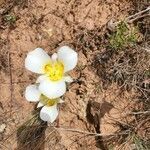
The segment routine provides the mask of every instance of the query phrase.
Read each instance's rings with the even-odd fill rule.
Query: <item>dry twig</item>
[[[84,134],[91,136],[111,136],[124,135],[129,134],[130,131],[128,130],[124,132],[117,133],[105,134],[101,134],[95,133],[84,131],[78,129],[74,129],[59,127],[54,127],[55,129],[65,131],[74,132]]]

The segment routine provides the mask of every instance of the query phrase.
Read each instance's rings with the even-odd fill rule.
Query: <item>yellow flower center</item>
[[[62,79],[64,72],[64,67],[63,63],[62,63],[58,61],[48,64],[46,64],[44,69],[46,74],[48,75],[50,79],[54,81],[58,81],[58,80]]]
[[[40,98],[40,102],[44,105],[48,106],[52,106],[59,102],[59,99],[50,99],[44,95],[42,94]]]

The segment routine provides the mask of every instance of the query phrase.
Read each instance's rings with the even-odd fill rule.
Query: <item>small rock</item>
[[[114,21],[114,19],[111,19],[107,24],[107,28],[111,31],[115,31],[116,30],[117,22]]]
[[[3,133],[6,127],[6,123],[5,125],[4,123],[0,125],[0,133]]]

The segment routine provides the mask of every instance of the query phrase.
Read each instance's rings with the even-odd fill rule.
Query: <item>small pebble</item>
[[[6,124],[1,124],[0,127],[0,133],[3,133],[6,127]]]

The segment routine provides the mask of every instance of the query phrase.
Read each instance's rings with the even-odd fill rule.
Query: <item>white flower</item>
[[[40,117],[43,121],[47,121],[53,123],[56,119],[58,115],[58,111],[57,106],[58,103],[62,103],[63,101],[63,100],[59,98],[55,99],[50,99],[42,94],[41,93],[38,89],[39,88],[35,85],[31,85],[27,86],[25,93],[25,96],[27,100],[27,101],[34,102],[39,102],[37,107],[42,107],[41,111],[40,112]]]
[[[29,70],[31,71],[42,75],[38,78],[37,83],[39,83],[39,88],[40,92],[51,99],[53,99],[62,96],[66,91],[66,86],[65,82],[72,82],[72,78],[70,76],[66,76],[66,72],[67,72],[73,69],[77,64],[78,57],[77,54],[74,50],[67,46],[64,46],[59,49],[58,50],[57,54],[55,53],[53,54],[51,58],[50,57],[43,49],[39,48],[37,48],[31,52],[29,52],[25,60],[25,67]]]

